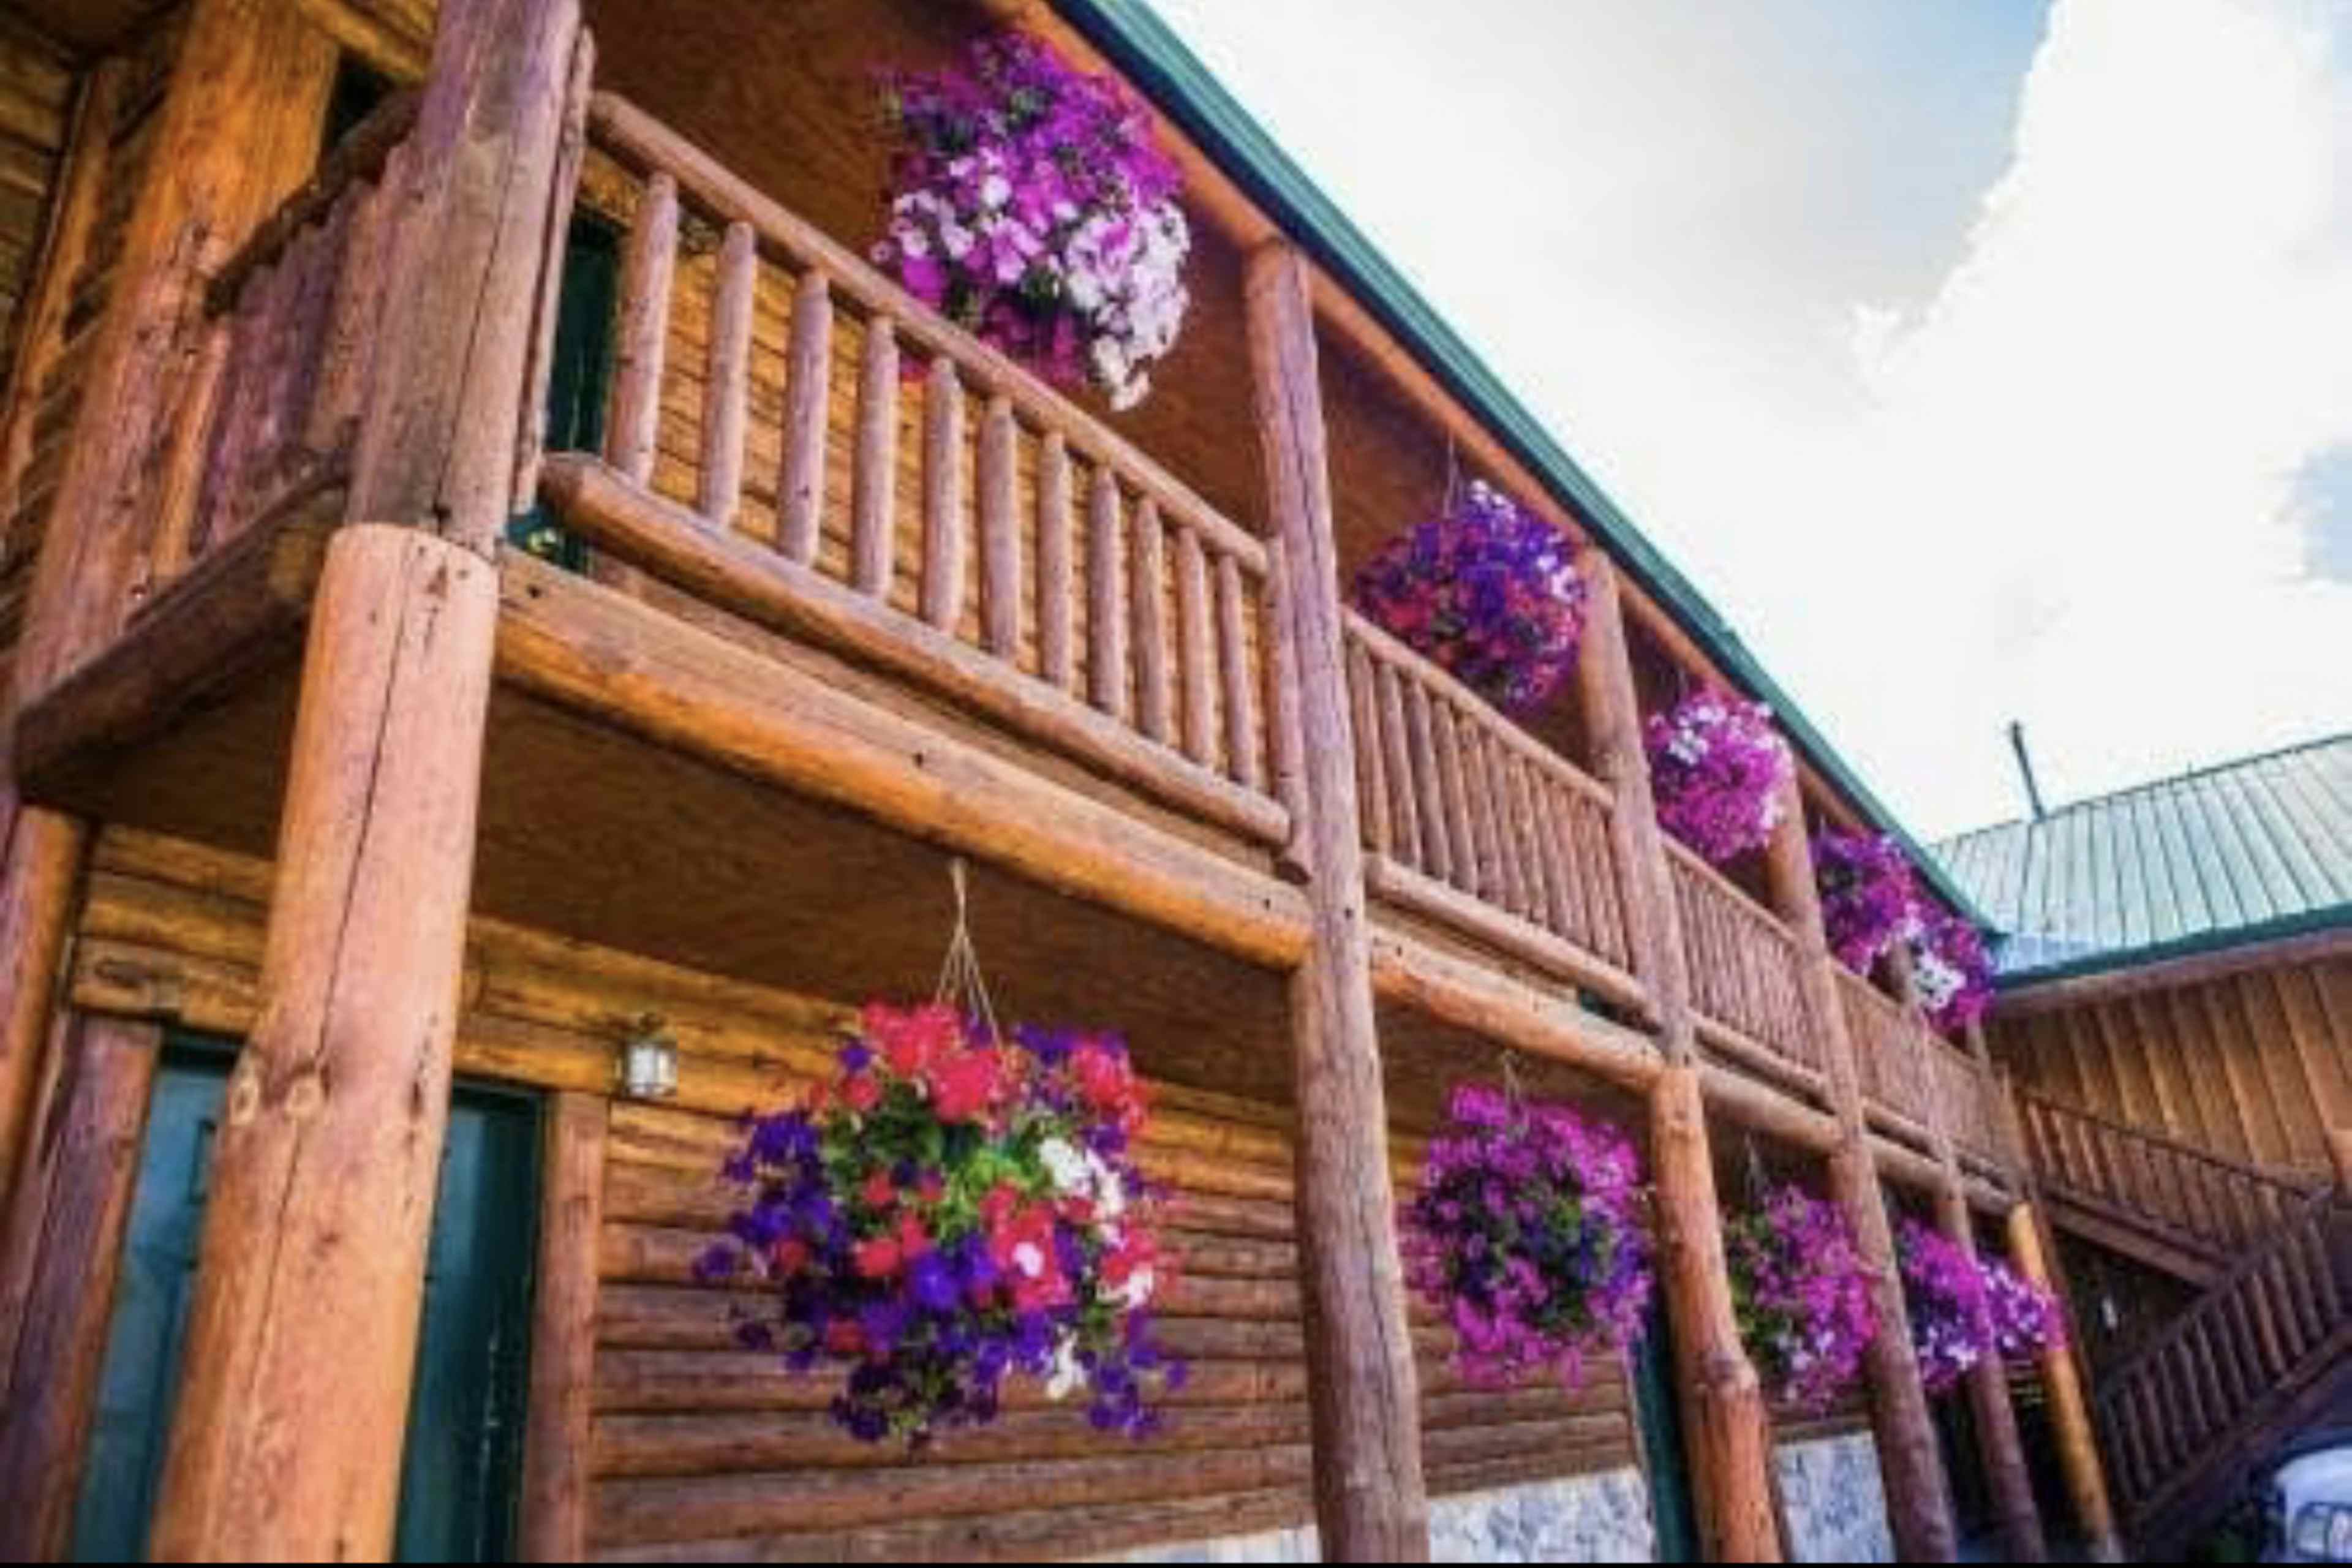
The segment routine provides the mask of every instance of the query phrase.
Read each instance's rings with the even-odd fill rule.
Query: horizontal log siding
[[[1071,553],[1066,576],[1046,573],[1040,552],[1040,478],[1047,434],[1016,408],[1012,446],[1021,608],[1006,663],[1081,695],[1095,690],[1092,611],[1086,574],[1087,532],[1096,468],[1073,444],[1066,459]],[[680,224],[680,246],[670,291],[650,489],[687,509],[702,509],[711,329],[724,231],[689,207]],[[755,263],[740,492],[725,526],[781,551],[793,312],[803,305],[802,278],[762,245]],[[818,489],[815,569],[835,581],[850,583],[860,374],[867,337],[864,310],[836,279],[831,300],[823,470]],[[1255,788],[1270,772],[1263,704],[1253,699],[1266,687],[1263,580],[1252,571],[1238,576],[1246,612],[1235,616],[1250,703],[1237,717],[1227,707],[1235,685],[1221,679],[1191,685],[1171,679],[1171,742],[1187,732],[1206,740],[1196,758],[1211,770]],[[929,363],[901,333],[886,602],[909,617],[923,612],[926,495],[925,370]],[[965,645],[990,648],[980,480],[988,392],[969,374],[956,445],[963,481],[956,490],[963,549],[951,632]],[[623,227],[634,224],[644,184],[603,150],[591,147],[583,171],[582,204]],[[1176,661],[1185,615],[1176,543],[1180,519],[1162,511],[1167,538],[1159,581],[1166,658]],[[1045,641],[1049,593],[1067,634],[1069,679],[1047,665]],[[1133,583],[1123,546],[1114,599],[1131,629]],[[1131,534],[1140,503],[1132,484],[1122,482],[1118,526],[1123,540]],[[1121,668],[1114,684],[1130,693],[1141,677]]]
[[[0,381],[14,363],[19,315],[29,289],[64,148],[75,83],[74,75],[59,59],[27,37],[0,30]]]
[[[618,1024],[649,1009],[662,1014],[681,1044],[679,1098],[659,1108],[616,1101],[607,1143],[595,1377],[591,1541],[602,1556],[853,1558],[1071,1555],[1297,1524],[1311,1518],[1305,1380],[1285,1112],[1271,1107],[1166,1085],[1139,1154],[1147,1172],[1174,1188],[1179,1277],[1164,1304],[1163,1338],[1193,1363],[1165,1433],[1139,1444],[1095,1436],[1079,1409],[1050,1405],[1028,1384],[1012,1384],[1006,1418],[988,1433],[960,1436],[922,1464],[841,1438],[825,1416],[831,1384],[786,1375],[774,1358],[739,1350],[726,1311],[731,1292],[694,1285],[690,1262],[721,1225],[730,1201],[713,1172],[740,1110],[781,1102],[825,1069],[848,1008],[477,920],[470,939],[456,1065],[458,1074],[552,1089],[604,1091]],[[112,828],[98,846],[71,981],[79,1005],[235,1035],[249,1026],[263,934],[266,865],[177,841]],[[1465,1390],[1444,1366],[1447,1331],[1420,1308],[1414,1311],[1432,1485],[1462,1491],[1635,1463],[1626,1384],[1615,1367],[1599,1366],[1578,1396],[1546,1387],[1500,1394]],[[1393,1152],[1401,1175],[1412,1170],[1419,1145],[1399,1137]]]
[[[2352,1127],[2352,954],[2339,952],[2045,1010],[1996,1012],[1987,1027],[1994,1056],[2024,1085],[2059,1101],[2238,1160],[2323,1174],[2331,1169],[2325,1131]]]
[[[106,161],[86,245],[42,384],[35,390],[30,435],[11,516],[0,517],[0,608],[9,604],[15,582],[28,581],[79,406],[89,354],[115,281],[116,265],[148,159],[162,95],[176,49],[180,11],[169,23],[146,30],[138,42],[107,133]]]

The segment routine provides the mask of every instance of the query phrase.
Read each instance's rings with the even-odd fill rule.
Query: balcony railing
[[[1865,1105],[1874,1122],[1924,1142],[1931,1106],[1931,1090],[1902,1007],[1863,978],[1841,968],[1838,972],[1839,989]]]
[[[1826,1082],[1819,1042],[1807,1018],[1801,979],[1801,952],[1787,925],[1689,849],[1670,838],[1664,841],[1701,1037],[1713,1047],[1752,1069],[1783,1079],[1808,1094],[1825,1094]]]
[[[564,522],[620,559],[751,618],[774,621],[929,687],[957,703],[1170,804],[1269,845],[1285,840],[1291,816],[1271,782],[1296,774],[1274,763],[1285,741],[1268,655],[1276,554],[1110,431],[632,105],[599,95],[591,113],[591,155],[619,179],[592,179],[606,217],[625,223],[620,340],[602,459],[550,458],[547,487]]]
[[[1642,1006],[1644,993],[1633,975],[1607,791],[1422,656],[1350,611],[1345,628],[1369,880],[1375,896],[1445,924],[1627,1005]]]
[[[205,300],[206,320],[188,406],[152,518],[144,577],[133,592],[150,596],[255,522],[346,479],[362,398],[380,342],[392,231],[404,187],[404,142],[415,122],[417,98],[404,92],[389,99],[331,154],[313,179],[265,224],[215,277]]]
[[[614,587],[667,605],[678,596],[833,650],[1188,818],[1278,853],[1298,816],[1297,681],[1281,671],[1282,552],[1219,511],[1133,446],[641,110],[602,94],[591,105],[579,200],[617,230],[624,262],[601,452],[540,455],[528,431],[517,444],[518,501],[535,490]],[[1623,839],[1610,791],[1423,657],[1351,612],[1343,622],[1370,894],[1391,915],[1538,971],[1654,1023],[1629,932]],[[148,552],[150,593],[262,519],[347,477],[362,398],[382,346],[384,288],[415,102],[400,98],[381,110],[226,267],[212,287],[201,371]],[[1695,856],[1669,843],[1668,864],[1703,1044],[1733,1067],[1817,1100],[1826,1096],[1825,1061],[1804,1001],[1800,950],[1782,921]],[[1974,1064],[1908,1024],[1892,1002],[1849,976],[1843,997],[1874,1119],[1896,1134],[1922,1140],[1938,1101],[1961,1147],[1988,1159],[1994,1146]]]

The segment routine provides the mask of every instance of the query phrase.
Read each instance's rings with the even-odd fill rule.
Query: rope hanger
[[[967,863],[962,856],[952,857],[949,868],[954,907],[953,927],[935,991],[934,1003],[954,1005],[966,1016],[983,1024],[992,1043],[1003,1039],[970,931]]]

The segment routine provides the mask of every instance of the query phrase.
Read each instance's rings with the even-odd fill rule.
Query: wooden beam
[[[60,155],[55,197],[42,234],[39,257],[31,271],[32,291],[19,305],[14,361],[0,413],[0,567],[10,563],[17,550],[11,528],[22,524],[20,487],[34,449],[35,425],[50,367],[65,345],[66,325],[110,161],[112,127],[129,62],[119,55],[101,62],[89,72],[77,94],[68,142]]]
[[[1285,841],[1289,816],[1276,801],[1234,784],[1164,746],[1150,744],[1128,725],[978,647],[749,538],[702,527],[684,507],[637,488],[598,459],[569,454],[546,459],[542,488],[570,524],[601,552],[732,614],[835,647],[860,660],[906,674],[950,699],[960,710],[982,713],[1176,807],[1271,846]]]
[[[358,523],[339,532],[331,547],[311,626],[262,966],[260,1015],[232,1078],[207,1206],[184,1364],[152,1540],[158,1557],[372,1557],[389,1552],[449,1078],[497,605],[494,573],[479,557],[422,531]]]
[[[2012,1562],[2035,1563],[2047,1561],[2048,1549],[2011,1401],[2007,1363],[1997,1352],[1987,1355],[1968,1374],[1967,1384],[1979,1456],[1990,1486],[2006,1552]],[[1973,1219],[1956,1182],[1939,1191],[1937,1206],[1938,1227],[1972,1258],[1978,1255]],[[1979,1333],[1990,1341],[1991,1330],[1989,1307],[1979,1306]]]
[[[1291,983],[1297,1112],[1297,1190],[1318,1517],[1323,1552],[1339,1560],[1424,1560],[1430,1552],[1418,1405],[1387,1152],[1387,1115],[1374,1015],[1360,832],[1324,423],[1307,265],[1297,250],[1272,245],[1250,257],[1246,291],[1254,399],[1286,592],[1275,635],[1291,649],[1285,667],[1297,681],[1305,819],[1298,843],[1307,873],[1312,942]]]
[[[2352,925],[2223,949],[2080,977],[2020,984],[2002,988],[1997,1007],[2002,1020],[2054,1012],[2144,993],[2193,984],[2254,971],[2318,962],[2352,953]]]
[[[202,559],[185,576],[173,583],[113,645],[67,679],[21,718],[16,730],[16,766],[31,793],[69,808],[89,777],[106,772],[187,713],[244,683],[258,669],[297,654],[331,531],[319,508],[338,500],[331,495],[260,521]]]
[[[412,152],[411,205],[394,243],[380,361],[361,420],[348,524],[330,544],[310,622],[261,970],[261,1014],[233,1073],[211,1183],[178,1396],[150,1543],[158,1558],[380,1558],[390,1553],[451,1070],[499,598],[490,553],[509,518],[544,264],[581,34],[577,0],[445,0]]]
[[[2006,1365],[1995,1352],[1971,1368],[1966,1378],[1980,1464],[1989,1479],[2006,1551],[2012,1562],[2045,1562],[2048,1550],[2011,1402]],[[1937,1191],[1935,1205],[1937,1226],[1971,1261],[1979,1256],[1974,1224],[1962,1186],[1963,1176],[1949,1128],[1956,1111],[1943,1094],[1934,1094],[1928,1106],[1931,1142],[1943,1175]],[[1903,1010],[1904,1024],[1920,1052],[1942,1050],[1924,1013],[1908,945],[1898,940],[1886,959]],[[1993,1329],[1989,1302],[1978,1302],[1975,1329],[1983,1342],[1992,1343]]]
[[[1307,944],[1307,903],[1293,888],[989,751],[874,706],[819,678],[598,585],[517,554],[503,563],[507,604],[499,639],[499,675],[526,691],[700,757],[1003,865],[1050,889],[1160,924],[1269,968],[1289,969]]]
[[[114,269],[118,280],[91,346],[83,395],[40,552],[15,679],[23,699],[39,695],[112,638],[131,608],[131,586],[183,421],[204,416],[188,394],[203,356],[197,351],[206,325],[205,282],[313,166],[337,50],[298,10],[277,0],[194,0]]]
[[[1771,904],[1794,934],[1799,950],[1798,972],[1828,1077],[1843,1138],[1830,1163],[1832,1194],[1853,1228],[1873,1279],[1873,1296],[1880,1328],[1865,1354],[1874,1433],[1897,1556],[1906,1561],[1950,1562],[1957,1556],[1958,1541],[1948,1489],[1916,1360],[1883,1193],[1874,1159],[1853,1040],[1848,1033],[1833,957],[1828,948],[1812,866],[1802,796],[1793,779],[1783,785],[1781,819],[1766,848],[1766,868]]]
[[[570,216],[552,210],[567,140],[581,134],[587,106],[572,95],[577,51],[583,47],[576,0],[443,0],[432,68],[411,143],[412,183],[387,262],[394,282],[381,319],[383,351],[373,372],[379,389],[361,424],[348,513],[356,521],[432,526],[478,555],[491,552],[509,521],[523,419],[517,407],[555,289],[541,288],[541,272],[554,255],[548,233]]]
[[[522,1559],[532,1562],[578,1562],[587,1557],[593,1430],[593,1397],[608,1100],[599,1094],[561,1092],[550,1100],[543,1135],[543,1176],[520,1521]]]
[[[2064,1479],[2074,1505],[2076,1522],[2095,1562],[2112,1563],[2125,1561],[2077,1359],[2076,1338],[2042,1354],[2040,1367]],[[2013,1264],[2023,1277],[2067,1300],[2065,1281],[2050,1267],[2038,1205],[2028,1203],[2017,1205],[2007,1219],[2008,1246]]]
[[[1658,1191],[1657,1226],[1660,1284],[1675,1327],[1675,1355],[1702,1535],[1710,1562],[1779,1562],[1782,1557],[1771,1480],[1771,1437],[1761,1384],[1739,1338],[1722,1242],[1721,1214],[1697,1071],[1686,1061],[1666,1066],[1652,1096],[1652,1158]]]
[[[1738,1332],[1723,1251],[1719,1208],[1694,1059],[1696,1037],[1687,957],[1641,736],[1642,723],[1614,569],[1597,552],[1583,557],[1589,594],[1576,678],[1596,776],[1612,795],[1611,837],[1634,968],[1658,1024],[1665,1071],[1651,1099],[1664,1300],[1674,1333],[1678,1390],[1703,1542],[1712,1561],[1777,1562],[1782,1552],[1772,1499],[1770,1428],[1759,1382]]]
[[[79,819],[26,803],[19,806],[5,840],[6,859],[0,866],[0,1205],[10,1198],[51,1025],[52,1001],[73,912],[79,901],[88,829]],[[10,768],[8,698],[0,692],[0,768]]]
[[[0,1513],[0,1556],[9,1561],[62,1561],[68,1554],[85,1451],[94,1415],[126,1223],[135,1185],[162,1032],[154,1024],[86,1017],[68,1025],[61,1048],[68,1056],[54,1110],[27,1164],[37,1173],[20,1184],[0,1258],[16,1323],[6,1342],[5,1416],[0,1416],[0,1494],[11,1501]]]

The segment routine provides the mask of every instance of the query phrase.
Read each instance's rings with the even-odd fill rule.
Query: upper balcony
[[[480,433],[514,447],[515,512],[485,810],[483,886],[493,908],[623,946],[743,942],[696,891],[721,853],[782,879],[842,812],[996,853],[1015,869],[1247,958],[1279,959],[1306,939],[1291,856],[1303,742],[1280,607],[1294,569],[1264,530],[1241,283],[1245,227],[1230,216],[1199,225],[1194,318],[1153,402],[1129,418],[1094,414],[912,299],[860,257],[871,150],[845,142],[840,98],[869,89],[859,60],[807,19],[740,24],[761,49],[805,48],[809,91],[782,93],[771,117],[684,84],[704,29],[732,26],[722,15],[656,41],[643,19],[599,21],[602,72],[563,189],[573,255],[542,321],[531,374],[554,391],[550,429]],[[110,816],[266,849],[293,698],[293,650],[325,533],[340,522],[362,400],[375,358],[415,99],[390,99],[216,277],[194,392],[122,608],[123,638],[26,711],[18,757],[39,793]],[[1344,637],[1377,963],[1409,951],[1570,1006],[1629,1052],[1658,1018],[1627,915],[1631,845],[1572,698],[1514,720],[1353,612]],[[1440,494],[1454,456],[1598,542],[1328,277],[1318,300],[1342,574]],[[1748,868],[1720,871],[1669,842],[1667,865],[1703,1049],[1717,1069],[1825,1117],[1830,1073],[1800,969],[1804,951]],[[1878,1131],[1927,1155],[1939,1126],[1985,1169],[1999,1167],[1976,1068],[1866,981],[1849,976],[1844,1005]],[[624,708],[635,731],[676,745],[692,719],[708,762],[738,779],[759,770],[835,812],[819,819],[614,750],[603,728]],[[1631,616],[1645,699],[1705,668],[1636,587]],[[562,816],[600,852],[551,863],[505,851],[533,810]],[[931,796],[1003,788],[1008,813],[984,822]],[[661,662],[620,652],[623,627],[676,638]],[[839,730],[851,703],[874,714],[898,772],[880,769],[873,729]],[[761,726],[797,724],[788,766]],[[619,93],[656,100],[691,133]],[[867,853],[877,882],[903,863]]]

